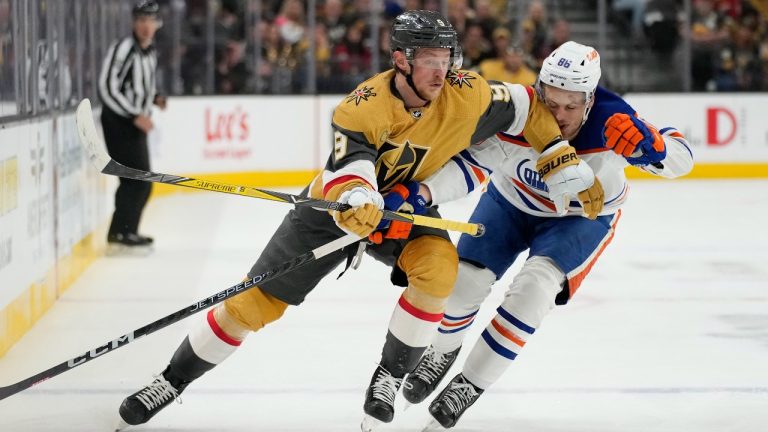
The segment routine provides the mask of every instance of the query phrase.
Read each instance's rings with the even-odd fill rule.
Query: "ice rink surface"
[[[768,181],[635,181],[614,238],[572,302],[553,311],[500,382],[486,392],[453,430],[480,432],[715,432],[768,431]],[[383,344],[387,322],[400,291],[388,283],[388,269],[367,256],[360,268],[336,280],[337,270],[318,287],[300,308],[291,308],[280,321],[251,336],[231,358],[186,389],[181,405],[172,405],[137,431],[359,431],[364,393]],[[155,252],[147,258],[113,257],[98,259],[0,363],[0,385],[12,384],[240,282],[288,209],[285,204],[210,193],[165,196],[151,201],[141,227],[156,238]],[[151,381],[152,374],[161,372],[192,321],[204,318],[201,313],[0,402],[0,432],[111,431],[121,399]],[[494,311],[520,262],[498,283],[470,333],[457,365],[461,363]],[[401,396],[395,420],[380,431],[420,431],[429,419],[425,403],[403,412]],[[466,219],[477,196],[441,207],[445,218]]]

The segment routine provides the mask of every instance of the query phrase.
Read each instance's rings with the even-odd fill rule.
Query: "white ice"
[[[577,432],[768,431],[768,197],[768,181],[684,181],[635,182],[614,238],[571,304],[554,310],[501,381],[486,392],[464,417],[454,431]],[[388,269],[368,257],[360,268],[336,280],[338,270],[324,280],[301,307],[290,309],[282,320],[251,336],[236,354],[190,387],[182,396],[183,404],[171,406],[137,431],[359,431],[364,391],[379,356],[391,310],[401,291],[388,283]],[[103,258],[96,261],[0,363],[0,386],[17,382],[241,281],[288,208],[283,204],[211,193],[164,196],[151,202],[143,220],[144,231],[156,237],[156,251],[147,258]],[[120,402],[162,370],[197,315],[0,402],[0,432],[70,431],[109,431],[115,421]],[[418,431],[429,421],[425,403],[401,412],[380,431]],[[469,349],[494,311],[519,264],[497,285],[466,341]],[[462,219],[470,213],[475,197],[443,207],[444,217]]]

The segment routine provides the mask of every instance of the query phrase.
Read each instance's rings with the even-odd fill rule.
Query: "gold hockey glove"
[[[603,209],[604,201],[604,192],[602,186],[589,165],[578,157],[573,146],[569,145],[567,141],[562,141],[541,153],[537,162],[537,171],[549,190],[549,196],[555,206],[557,214],[562,216],[567,213],[570,200],[574,196],[581,202],[585,216],[591,219],[595,219]]]

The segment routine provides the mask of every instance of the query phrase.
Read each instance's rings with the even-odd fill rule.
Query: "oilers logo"
[[[541,178],[531,160],[525,159],[517,165],[516,174],[520,181],[531,188],[548,194],[548,189],[545,182]]]
[[[403,144],[397,144],[390,141],[386,141],[379,150],[379,156],[376,163],[377,182],[381,191],[386,191],[398,183],[406,182],[412,179],[418,171],[420,166],[429,150],[429,148],[414,145],[407,141]]]

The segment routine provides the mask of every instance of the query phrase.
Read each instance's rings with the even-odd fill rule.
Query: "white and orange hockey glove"
[[[586,217],[594,220],[603,209],[604,201],[604,192],[601,184],[594,174],[593,169],[577,156],[575,148],[566,141],[562,141],[541,152],[537,162],[537,171],[549,190],[549,197],[554,203],[557,215],[566,215],[571,197],[576,197],[581,204]]]
[[[653,126],[641,119],[624,113],[616,113],[607,120],[603,129],[603,140],[604,146],[625,157],[628,163],[632,165],[647,165],[662,161],[666,156],[666,146],[663,138],[657,129]]]

